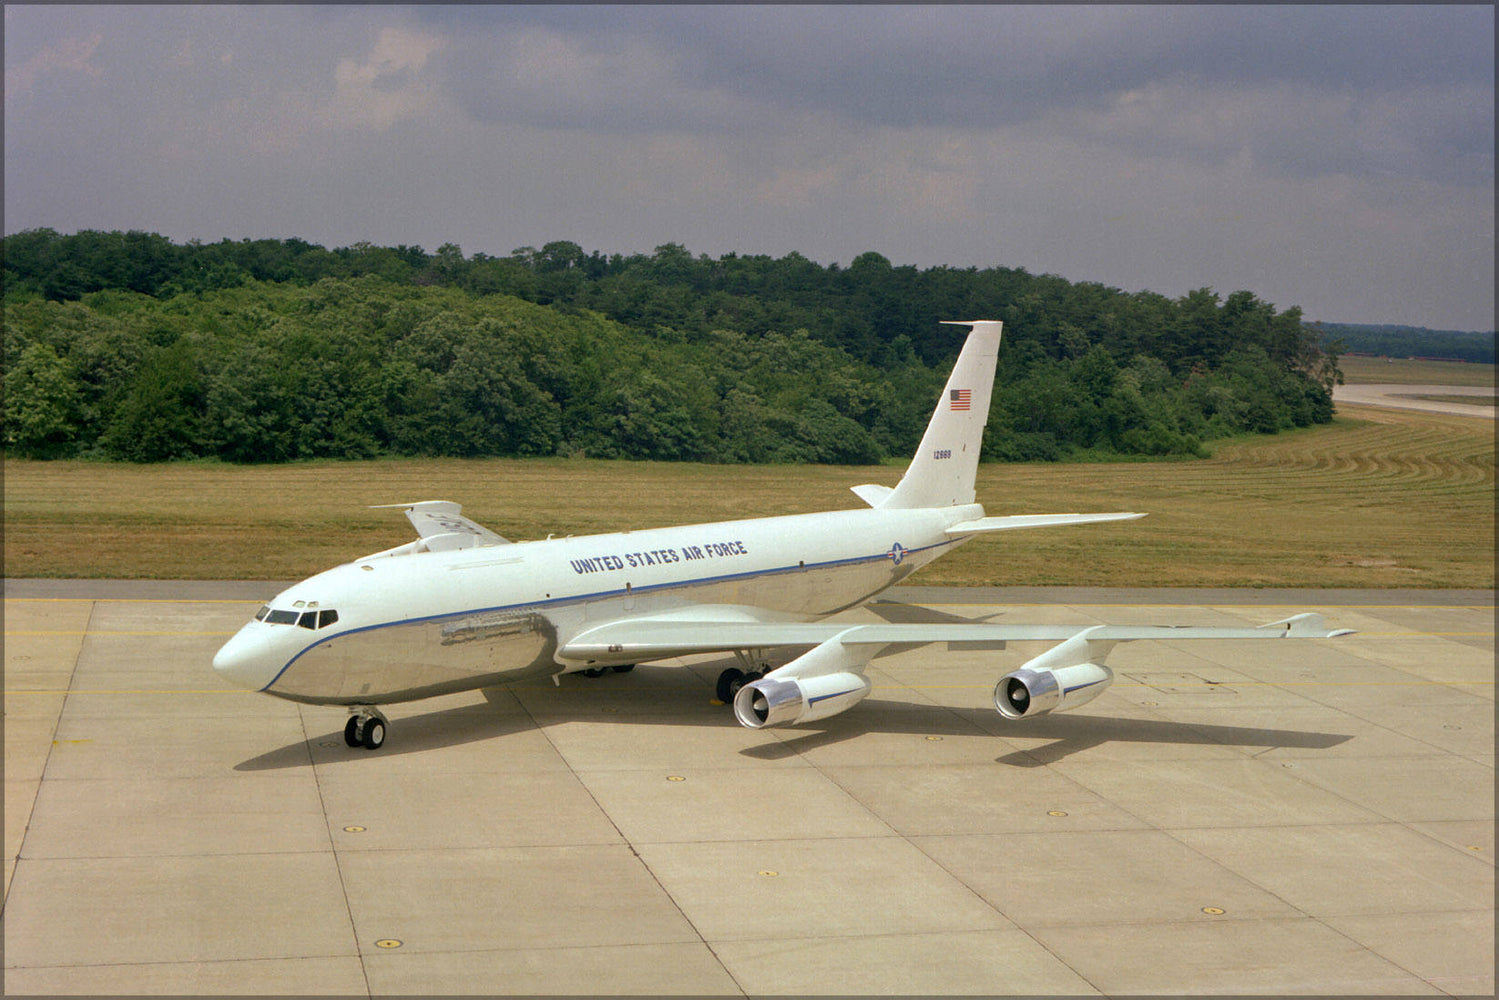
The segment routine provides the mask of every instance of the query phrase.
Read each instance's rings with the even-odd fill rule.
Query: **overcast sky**
[[[699,254],[799,252],[826,265],[875,249],[897,264],[1014,267],[1176,297],[1194,288],[1249,289],[1281,308],[1299,304],[1311,320],[1494,329],[1494,12],[1492,6],[305,6],[5,6],[4,230],[145,229],[178,240],[294,236],[327,246],[457,243],[468,255],[571,239],[591,251],[637,253],[674,241]]]

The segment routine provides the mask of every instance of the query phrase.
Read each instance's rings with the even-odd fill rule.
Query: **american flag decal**
[[[950,391],[950,409],[954,411],[967,411],[970,409],[971,397],[971,390],[967,389],[954,389]]]

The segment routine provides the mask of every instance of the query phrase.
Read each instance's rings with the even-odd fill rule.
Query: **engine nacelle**
[[[1073,709],[1097,697],[1113,680],[1113,672],[1101,662],[1117,641],[1091,638],[1102,630],[1102,625],[1083,630],[1025,663],[1017,670],[1001,678],[995,688],[994,698],[997,709],[1004,717],[1014,720],[1046,713]]]
[[[1113,681],[1113,673],[1107,666],[1089,662],[1053,669],[1027,665],[1001,678],[995,688],[994,698],[997,709],[1006,718],[1016,720],[1027,717],[1073,709],[1097,697]]]
[[[843,712],[870,694],[872,684],[865,676],[851,672],[838,672],[808,677],[775,678],[770,676],[743,686],[734,699],[734,712],[742,725],[754,729],[816,721]]]
[[[827,640],[762,678],[742,686],[734,700],[735,715],[742,725],[754,729],[816,721],[848,709],[871,693],[871,682],[861,673],[878,647],[859,643],[845,645],[843,641],[852,628]]]

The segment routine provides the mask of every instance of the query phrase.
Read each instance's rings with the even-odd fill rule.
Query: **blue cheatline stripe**
[[[853,693],[860,688],[856,688],[845,691],[819,696],[815,698],[809,698],[807,702],[809,706],[830,698],[834,698]]]
[[[1072,687],[1064,688],[1062,692],[1064,695],[1093,686],[1107,682],[1111,678],[1103,678],[1099,680],[1078,685]]]
[[[296,654],[260,692],[267,692],[307,652],[330,641],[380,629],[416,625],[449,618],[526,608],[540,608],[619,596],[632,596],[664,590],[701,586],[728,581],[868,563],[875,563],[890,559],[890,549],[877,554],[803,565],[781,567],[635,587],[627,591],[620,588],[521,603],[477,608],[387,622],[351,629],[322,637]],[[906,556],[956,544],[961,539],[947,539],[915,550],[904,550]]]

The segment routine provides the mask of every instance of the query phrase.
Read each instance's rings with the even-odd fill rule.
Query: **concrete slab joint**
[[[871,662],[872,696],[845,714],[789,730],[744,730],[712,699],[723,656],[668,661],[599,680],[543,683],[388,707],[395,737],[374,753],[344,746],[342,709],[303,707],[224,687],[207,667],[221,634],[233,631],[273,586],[131,585],[7,581],[5,596],[5,834],[4,981],[7,994],[818,994],[1366,993],[1492,995],[1494,988],[1494,617],[1492,592],[1199,592],[915,590],[899,597],[1004,620],[1259,623],[1273,607],[1314,610],[1361,633],[1328,643],[1126,644],[1111,655],[1116,685],[1078,711],[1009,723],[992,708],[993,681],[1036,650],[900,650]]]

